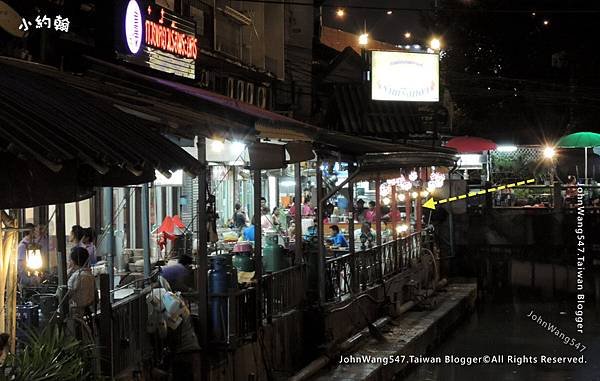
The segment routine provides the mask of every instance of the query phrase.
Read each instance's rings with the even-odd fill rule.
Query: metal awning
[[[334,84],[327,118],[330,126],[343,133],[394,139],[407,137],[411,134],[424,132],[418,116],[417,106],[406,102],[376,101],[371,100],[368,90],[364,84]]]
[[[443,149],[433,149],[429,148],[421,151],[412,151],[367,154],[359,158],[360,168],[360,173],[358,178],[362,180],[373,180],[377,178],[394,178],[398,177],[401,169],[422,168],[435,166],[440,167],[454,168],[458,159],[456,152],[452,150]]]
[[[212,138],[217,137],[229,139],[254,141],[257,137],[274,139],[311,141],[317,128],[301,121],[201,88],[140,73],[129,68],[90,57],[86,57],[92,67],[83,74],[95,81],[81,84],[88,91],[103,94],[135,116],[150,118],[170,126],[174,131],[183,135],[198,135]]]
[[[329,132],[319,134],[315,139],[315,144],[321,148],[321,156],[336,159],[335,150],[346,155],[345,160],[352,159],[359,164],[360,172],[357,179],[393,178],[399,176],[400,169],[435,166],[454,168],[458,159],[456,150],[445,147],[406,143],[407,144],[399,144],[375,138],[371,139]]]
[[[167,174],[172,170],[182,169],[191,174],[199,173],[200,163],[178,146],[159,133],[160,124],[134,117],[115,108],[112,103],[81,90],[69,84],[75,76],[38,64],[6,58],[0,58],[0,160],[3,171],[0,182],[0,208],[10,208],[66,202],[89,197],[94,186],[122,186],[153,181],[155,169]]]

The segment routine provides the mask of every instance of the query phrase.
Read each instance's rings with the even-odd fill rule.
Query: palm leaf
[[[14,354],[9,355],[0,369],[0,380],[4,379],[18,381],[72,381],[89,379],[89,374],[86,362],[92,358],[93,345],[84,345],[75,338],[65,334],[55,323],[45,327],[39,332],[31,330],[27,332],[26,344],[23,349]]]

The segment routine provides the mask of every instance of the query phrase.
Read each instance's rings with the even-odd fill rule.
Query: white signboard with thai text
[[[439,54],[413,53],[394,51],[372,51],[372,100],[423,102],[439,102]]]

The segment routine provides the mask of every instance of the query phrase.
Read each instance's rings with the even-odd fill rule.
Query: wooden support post
[[[397,187],[396,185],[392,185],[391,190],[391,210],[390,214],[392,223],[392,236],[394,241],[398,239],[397,238],[398,233],[396,228],[397,228],[399,213],[397,201]]]
[[[263,284],[262,279],[263,272],[262,259],[262,240],[261,217],[261,188],[262,183],[261,178],[261,169],[257,169],[253,171],[254,193],[254,234],[255,238],[254,255],[255,278],[257,283],[256,302],[257,307],[256,310],[256,319],[257,327],[262,326],[262,311],[263,303],[262,288]],[[299,212],[297,207],[297,212]]]
[[[208,334],[208,305],[209,305],[207,276],[208,276],[207,224],[206,205],[207,172],[205,139],[199,136],[197,140],[198,160],[201,164],[200,171],[198,175],[197,224],[197,251],[196,262],[197,266],[196,273],[196,289],[198,297],[198,309],[200,328],[200,343],[203,350],[207,352]],[[203,359],[202,370],[204,375],[208,374],[208,364]]]
[[[380,192],[381,180],[378,175],[375,184],[375,199],[376,207],[375,211],[376,211],[375,217],[376,225],[376,245],[378,246],[382,245],[382,241],[381,218],[381,204],[382,206]]]
[[[562,209],[563,207],[563,199],[561,191],[561,186],[559,182],[557,181],[553,181],[553,208],[556,209]]]
[[[38,238],[42,242],[46,242],[45,247],[42,247],[43,262],[47,271],[51,271],[50,264],[50,241],[48,225],[49,225],[49,209],[48,205],[35,208],[34,224],[39,225],[45,226],[45,229],[40,229],[40,233],[43,234]]]
[[[360,281],[358,275],[359,260],[355,254],[355,243],[354,232],[355,228],[354,223],[355,216],[354,199],[354,182],[350,181],[348,184],[348,200],[349,210],[348,214],[349,220],[348,227],[349,225],[349,251],[351,255],[350,272],[351,270],[350,279],[350,286],[351,292],[355,293],[359,292],[360,288]],[[361,255],[360,251],[357,255]]]
[[[59,286],[67,286],[67,264],[66,241],[65,212],[65,204],[57,204],[55,210],[57,245],[57,250],[58,282]]]
[[[141,202],[141,211],[142,233],[142,245],[143,249],[144,269],[144,276],[147,280],[150,276],[151,269],[150,250],[150,233],[149,210],[149,188],[148,183],[144,183],[142,187]]]
[[[317,227],[319,251],[318,254],[318,278],[319,300],[322,305],[326,302],[325,282],[326,280],[325,267],[325,243],[324,226],[323,222],[324,216],[323,187],[322,168],[321,170],[322,161],[318,158],[316,165],[317,165],[316,172],[317,201],[318,209],[318,216]],[[299,212],[298,206],[296,207],[298,214]]]
[[[348,214],[349,220],[348,224],[349,244],[349,252],[354,255],[355,249],[355,245],[354,232],[355,228],[354,223],[354,182],[348,182],[348,203],[349,207]]]
[[[301,263],[303,254],[302,251],[302,238],[303,234],[302,229],[302,217],[301,213],[302,209],[301,202],[302,204],[302,195],[301,172],[301,166],[299,162],[294,165],[295,187],[295,201],[296,199],[295,208],[296,212],[293,217],[295,226],[295,264]]]
[[[99,274],[100,286],[100,335],[99,335],[101,355],[100,360],[101,373],[109,379],[113,379],[113,343],[112,320],[112,312],[110,290],[110,282],[108,274]]]
[[[103,209],[103,224],[106,230],[104,233],[104,241],[105,259],[107,263],[107,270],[109,277],[109,288],[110,290],[114,289],[114,257],[116,250],[114,231],[114,223],[113,218],[114,214],[113,187],[103,187],[103,201],[102,205]]]
[[[417,192],[417,196],[415,199],[415,232],[421,232],[422,228],[422,204],[421,193],[420,195],[421,190],[420,190],[418,191]],[[424,173],[422,168],[419,168],[418,172],[420,177],[418,178],[423,179],[423,173]]]
[[[405,196],[405,212],[406,216],[405,218],[405,222],[408,227],[410,232],[411,221],[412,203],[411,193],[406,191]]]

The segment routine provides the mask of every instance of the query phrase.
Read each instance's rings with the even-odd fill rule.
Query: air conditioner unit
[[[225,6],[224,10],[223,8],[223,13],[233,19],[237,22],[242,25],[250,25],[252,22],[251,18],[247,16],[241,12],[236,10],[235,9],[228,6]]]

